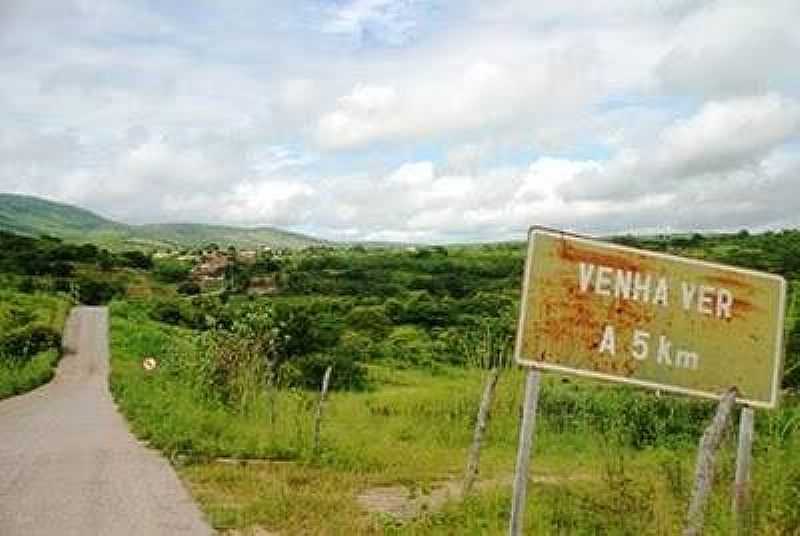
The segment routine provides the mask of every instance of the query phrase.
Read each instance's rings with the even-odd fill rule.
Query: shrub
[[[182,319],[181,309],[176,301],[168,300],[160,300],[153,302],[153,303],[150,309],[150,317],[157,321],[173,325],[179,325]]]
[[[375,352],[375,345],[369,336],[353,331],[346,331],[340,338],[337,348],[337,352],[347,356],[357,361],[364,362],[369,360]]]
[[[151,257],[139,251],[131,250],[133,251],[126,251],[121,254],[121,261],[123,265],[134,268],[147,270],[153,268],[153,261]]]
[[[425,331],[419,328],[411,326],[402,326],[394,329],[384,342],[380,344],[380,353],[384,358],[419,366],[429,366],[433,364],[434,358],[433,344]]]
[[[116,297],[124,293],[124,288],[120,283],[104,281],[86,278],[82,278],[78,283],[79,287],[79,296],[82,303],[89,305],[104,305]]]
[[[325,370],[329,366],[333,366],[329,385],[331,389],[349,389],[356,390],[363,389],[366,385],[366,368],[358,362],[352,354],[341,352],[335,352],[331,354],[313,354],[301,357],[285,364],[283,367],[294,372],[294,375],[281,370],[280,376],[286,379],[287,384],[316,390],[320,389]]]
[[[201,289],[199,285],[192,281],[186,281],[177,286],[177,292],[181,294],[186,295],[192,296],[197,295],[201,293]]]
[[[18,285],[18,291],[25,293],[31,293],[35,292],[36,288],[35,282],[32,277],[23,277],[20,281]]]
[[[346,323],[351,327],[357,330],[366,332],[377,338],[382,338],[387,334],[391,327],[391,321],[384,311],[384,308],[380,306],[357,306],[352,309],[345,319]]]
[[[276,371],[280,364],[277,341],[280,336],[271,306],[251,306],[244,309],[241,314],[228,329],[215,328],[204,333],[198,338],[199,348],[199,359],[198,378],[203,388],[211,395],[217,397],[227,405],[243,407],[257,393],[274,381]]]
[[[47,350],[61,348],[61,334],[51,327],[40,323],[34,322],[21,327],[8,331],[0,336],[0,354],[7,360],[19,362],[26,362],[36,355]]]
[[[204,330],[208,328],[210,323],[214,323],[214,319],[204,312],[202,308],[196,307],[194,303],[190,303],[184,300],[164,298],[152,302],[149,312],[149,316],[153,319],[170,325],[186,327],[191,329]]]
[[[191,266],[183,262],[172,260],[161,260],[156,263],[153,272],[154,277],[158,280],[165,283],[178,283],[186,280],[191,270]]]
[[[800,389],[800,321],[796,321],[794,326],[787,336],[786,343],[785,373],[783,380],[783,386],[789,388],[796,389]]]

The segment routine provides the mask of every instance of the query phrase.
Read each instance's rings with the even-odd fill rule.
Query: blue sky
[[[0,7],[0,188],[78,204],[128,222],[196,221],[240,225],[276,225],[334,239],[403,240],[434,242],[520,238],[529,225],[538,224],[590,233],[777,228],[800,224],[800,80],[795,63],[800,54],[800,4],[793,0],[762,2],[666,0],[653,4],[617,0],[537,2],[518,0],[441,2],[426,0],[175,2],[104,0],[5,0]]]

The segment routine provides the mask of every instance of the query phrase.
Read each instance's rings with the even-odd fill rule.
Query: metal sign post
[[[751,467],[752,459],[752,446],[754,435],[754,409],[744,406],[741,411],[740,417],[735,479],[733,494],[732,509],[736,520],[737,534],[748,534],[748,523],[750,500]]]
[[[534,443],[534,434],[540,383],[540,372],[535,368],[530,368],[527,373],[521,429],[513,485],[511,516],[509,528],[509,536],[519,536],[523,534],[523,528],[530,454]]]

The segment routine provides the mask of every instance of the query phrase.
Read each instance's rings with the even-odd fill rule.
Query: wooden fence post
[[[696,536],[702,533],[703,528],[706,502],[713,482],[713,476],[716,454],[723,438],[723,434],[736,399],[737,389],[732,388],[721,397],[715,416],[700,441],[696,464],[695,479],[690,506],[688,511],[684,536]]]
[[[462,497],[466,497],[470,492],[479,471],[480,452],[485,431],[487,427],[489,416],[499,375],[499,368],[493,368],[487,377],[478,413],[471,446],[469,451],[465,477],[462,489]]]
[[[321,423],[322,419],[324,406],[330,378],[332,370],[332,366],[328,366],[324,373],[319,400],[317,405],[314,423],[313,454],[315,455],[319,452],[320,444]]]
[[[527,372],[524,404],[517,459],[514,477],[509,536],[519,536],[523,533],[526,493],[530,455],[533,444],[540,383],[540,371],[532,366]]]
[[[754,410],[749,407],[743,407],[740,416],[737,458],[734,488],[733,493],[732,509],[736,520],[737,534],[747,534],[749,506],[752,453],[752,446],[754,434]]]

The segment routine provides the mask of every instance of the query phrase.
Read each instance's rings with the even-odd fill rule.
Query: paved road
[[[27,394],[0,402],[0,535],[116,536],[121,535],[153,536],[208,535],[213,533],[168,463],[154,451],[143,446],[131,435],[124,420],[117,411],[108,390],[108,314],[105,308],[80,307],[73,310],[65,332],[66,346],[76,351],[64,356],[54,379],[50,384]]]

